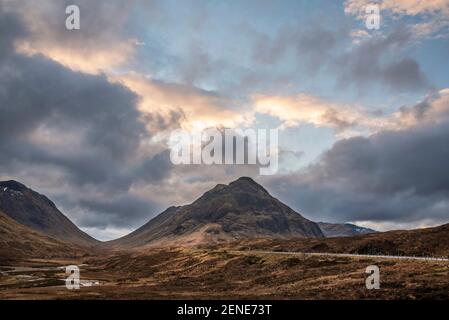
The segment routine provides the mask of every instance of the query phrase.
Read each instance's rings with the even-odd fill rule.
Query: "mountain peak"
[[[251,178],[247,177],[241,177],[227,184],[219,184],[205,193],[193,203],[195,204],[209,202],[215,199],[222,203],[225,198],[233,197],[231,198],[238,198],[242,201],[243,198],[248,199],[250,198],[257,202],[261,205],[266,202],[260,202],[261,198],[266,200],[271,198],[267,190],[264,189],[261,185],[256,182]],[[239,205],[244,204],[239,201]]]
[[[243,176],[241,177],[240,177],[234,181],[232,182],[249,182],[258,184],[251,178],[252,177]]]
[[[191,244],[219,242],[245,238],[264,237],[322,237],[323,235],[318,225],[314,222],[308,220],[272,196],[259,184],[249,177],[242,177],[226,185],[220,184],[205,193],[191,204],[179,207],[174,210],[167,210],[154,218],[137,230],[122,238],[114,241],[115,244],[135,246],[146,245],[150,243],[168,243]]]
[[[242,191],[246,193],[258,193],[262,194],[269,195],[269,192],[261,185],[249,177],[241,177],[236,180],[231,182],[227,187],[227,188],[232,189],[236,189]]]
[[[10,180],[6,181],[0,181],[0,191],[2,191],[6,189],[17,191],[23,191],[29,189],[24,185],[14,180]]]
[[[261,187],[258,183],[251,178],[249,177],[243,176],[231,182],[229,185],[240,184],[250,184],[255,185]]]

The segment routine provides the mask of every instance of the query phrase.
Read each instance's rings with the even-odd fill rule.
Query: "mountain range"
[[[154,243],[183,243],[192,245],[209,241],[213,242],[228,241],[236,239],[258,237],[324,237],[323,233],[318,224],[307,219],[273,197],[261,186],[251,179],[243,177],[227,185],[220,184],[204,194],[198,199],[189,205],[169,208],[137,230],[126,236],[108,243],[110,245],[130,246],[134,247]],[[98,245],[100,242],[83,232],[62,213],[51,200],[16,181],[5,181],[0,183],[0,210],[12,221],[37,233],[61,241],[87,246]]]
[[[220,245],[220,243],[241,243],[266,249],[329,252],[376,253],[393,254],[398,252],[423,255],[430,254],[449,254],[448,230],[449,224],[438,227],[403,231],[380,232],[350,224],[317,223],[307,219],[269,194],[263,187],[250,178],[243,177],[226,185],[220,184],[205,193],[191,204],[169,208],[138,229],[123,237],[112,241],[100,242],[82,231],[56,208],[54,203],[46,197],[15,181],[0,182],[0,257],[4,258],[16,255],[29,257],[64,256],[81,254],[103,248],[138,248],[148,246],[175,246]]]
[[[336,236],[347,236],[372,232],[370,230],[347,224],[316,223],[307,219],[269,194],[267,190],[250,178],[242,177],[227,185],[219,184],[188,205],[169,208],[135,231],[121,238],[105,243],[109,246],[135,247],[149,245],[173,244],[192,245],[261,237],[290,238],[295,237],[318,238]],[[13,180],[0,182],[0,209],[5,217],[9,217],[8,223],[13,222],[27,228],[20,232],[27,235],[26,229],[46,237],[46,243],[49,237],[63,242],[86,246],[100,245],[98,241],[81,230],[64,215],[50,199],[18,182]],[[6,223],[4,218],[1,223]]]

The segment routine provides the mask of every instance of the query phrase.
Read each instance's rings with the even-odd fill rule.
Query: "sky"
[[[438,225],[449,222],[449,23],[449,0],[326,0],[309,1],[287,0],[187,0],[183,1],[163,0],[56,0],[30,1],[0,0],[0,180],[15,179],[50,197],[62,211],[82,229],[98,239],[108,240],[127,234],[170,206],[188,204],[218,183],[227,183],[241,176],[251,176],[282,201],[312,221],[350,222],[379,230],[406,229]],[[261,176],[257,168],[250,165],[173,165],[170,160],[169,135],[176,129],[197,132],[208,128],[248,128],[279,129],[280,166],[277,175]],[[65,7],[74,4],[80,8],[80,30],[67,30]],[[376,3],[380,10],[380,29],[367,28],[367,5]]]

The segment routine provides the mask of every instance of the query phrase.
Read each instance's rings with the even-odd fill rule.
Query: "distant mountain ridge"
[[[226,185],[220,184],[205,193],[191,204],[179,207],[171,207],[140,228],[126,236],[111,242],[111,244],[131,246],[140,246],[152,243],[161,243],[196,244],[208,242],[227,241],[244,238],[261,237],[307,237],[320,238],[324,236],[318,224],[305,218],[272,196],[260,185],[250,178],[242,177]]]
[[[90,245],[99,243],[99,241],[93,238],[81,230],[63,214],[59,211],[54,203],[45,196],[38,193],[15,180],[6,181],[0,182],[0,210],[16,222],[36,231],[59,240],[75,243],[81,245]]]
[[[318,224],[325,237],[346,237],[367,234],[374,233],[378,232],[375,230],[358,226],[353,224],[347,223],[337,224],[339,223],[330,223],[318,222]]]

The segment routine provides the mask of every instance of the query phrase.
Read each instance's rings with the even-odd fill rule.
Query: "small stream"
[[[66,278],[61,279],[61,273],[65,273],[66,266],[42,267],[33,267],[11,266],[0,266],[0,275],[6,277],[5,283],[0,282],[0,287],[10,287],[10,286],[27,287],[58,286],[65,287]],[[81,270],[80,282],[80,286],[84,287],[99,286],[100,282],[99,280],[83,279]],[[87,266],[87,264],[79,264],[79,268]]]

